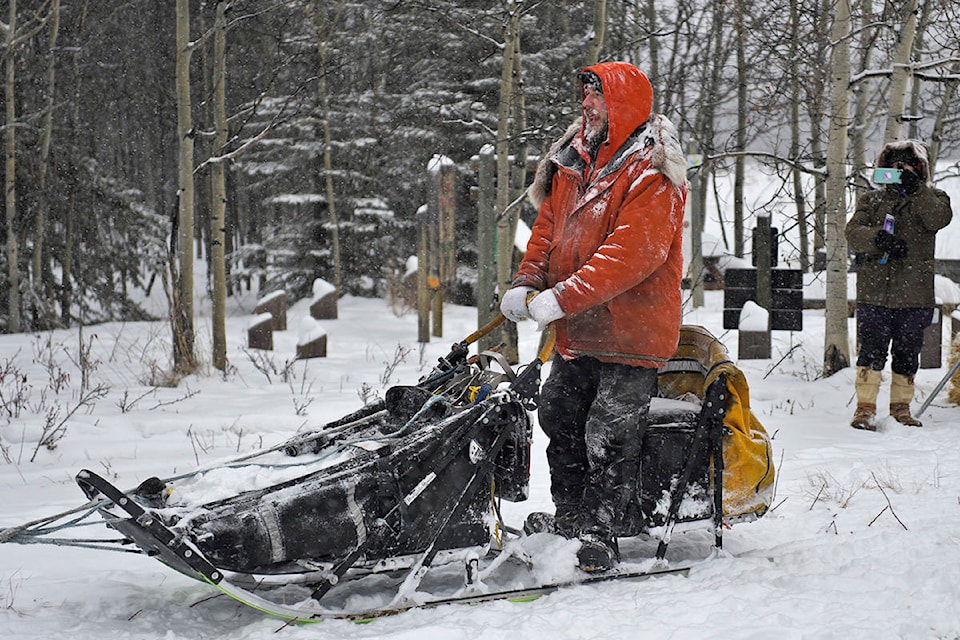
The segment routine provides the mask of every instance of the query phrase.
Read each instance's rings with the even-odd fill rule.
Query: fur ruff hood
[[[896,160],[902,161],[906,158],[911,158],[911,163],[916,162],[919,176],[924,183],[931,185],[931,172],[929,166],[929,159],[926,145],[916,140],[908,139],[886,143],[876,158],[874,166],[879,168],[892,166]]]
[[[687,162],[678,138],[677,130],[671,121],[663,114],[654,114],[644,126],[644,130],[639,134],[645,139],[644,147],[651,146],[650,159],[652,166],[659,171],[677,188],[685,188],[687,184]],[[556,171],[556,163],[558,154],[570,145],[582,127],[582,118],[577,118],[560,138],[551,145],[546,157],[539,163],[534,180],[527,192],[527,199],[538,209],[550,192],[554,175]]]

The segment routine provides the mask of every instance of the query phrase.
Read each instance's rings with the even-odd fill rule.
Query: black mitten
[[[901,175],[901,183],[904,189],[908,193],[913,193],[918,189],[920,182],[918,174],[908,169],[904,169]]]
[[[885,254],[891,259],[901,259],[907,256],[908,250],[907,244],[905,240],[884,230],[879,230],[875,238],[875,245],[879,251]]]

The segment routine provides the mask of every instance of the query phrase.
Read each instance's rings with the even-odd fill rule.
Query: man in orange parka
[[[687,186],[685,161],[674,126],[664,116],[651,113],[654,90],[639,68],[624,62],[607,62],[585,68],[579,75],[582,91],[582,116],[553,147],[539,168],[529,196],[539,210],[525,254],[512,285],[501,301],[501,311],[513,322],[532,317],[543,328],[553,321],[557,329],[556,355],[541,393],[539,420],[550,441],[547,448],[555,516],[527,528],[546,528],[581,541],[578,559],[583,570],[606,570],[619,560],[615,533],[619,514],[636,485],[641,434],[656,386],[657,368],[667,362],[677,348],[681,320],[682,228]],[[527,306],[527,295],[537,292]]]

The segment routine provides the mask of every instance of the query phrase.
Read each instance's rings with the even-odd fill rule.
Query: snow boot
[[[871,431],[876,431],[876,405],[871,403],[858,403],[852,420],[850,424],[854,428]]]
[[[581,546],[577,554],[579,568],[584,571],[590,573],[606,571],[614,567],[619,561],[619,552],[617,543],[615,538],[586,533],[580,536]]]
[[[909,404],[905,403],[891,403],[889,407],[890,415],[892,417],[898,422],[904,425],[908,426],[923,427],[922,422],[911,415],[910,411]]]
[[[882,375],[880,371],[876,371],[868,367],[858,367],[855,382],[855,388],[858,402],[853,419],[850,424],[854,428],[872,431],[876,431],[876,400],[879,390]]]
[[[906,376],[894,373],[891,382],[890,403],[889,408],[890,416],[900,423],[909,426],[921,427],[922,423],[911,415],[910,410],[910,402],[912,401],[914,393],[914,376]]]
[[[528,536],[537,533],[548,533],[562,536],[569,539],[576,538],[579,532],[578,519],[573,511],[558,509],[558,515],[541,512],[531,512],[524,521],[523,530]]]

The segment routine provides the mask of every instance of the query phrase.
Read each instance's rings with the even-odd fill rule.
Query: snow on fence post
[[[301,321],[299,336],[296,348],[296,359],[305,359],[327,357],[327,335],[323,327],[312,318],[308,316]]]
[[[769,325],[769,312],[751,299],[745,303],[741,309],[738,336],[738,359],[769,359],[771,355],[771,337]]]
[[[272,314],[268,312],[263,312],[253,317],[248,326],[248,346],[252,349],[273,350],[273,333],[274,319]]]
[[[272,314],[274,321],[273,330],[279,331],[283,331],[287,329],[287,319],[286,315],[287,303],[287,299],[286,292],[281,290],[273,292],[262,298],[258,302],[254,310],[254,314],[268,313]]]
[[[312,301],[309,309],[311,317],[318,320],[337,319],[338,315],[337,298],[336,288],[330,283],[322,279],[315,279],[312,286],[313,296]]]

